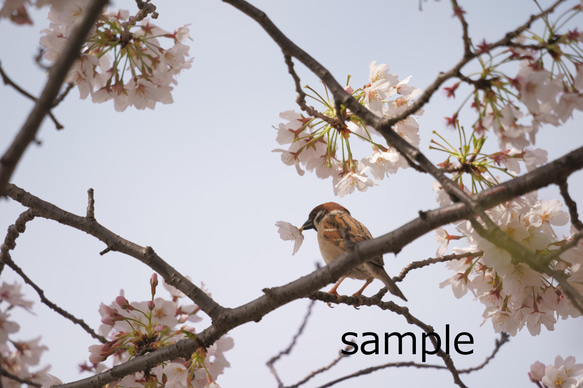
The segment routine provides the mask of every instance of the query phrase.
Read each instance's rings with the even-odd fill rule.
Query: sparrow
[[[315,207],[309,214],[307,221],[303,224],[300,230],[314,229],[317,233],[317,238],[323,259],[327,264],[333,261],[356,243],[367,240],[372,239],[372,235],[363,224],[351,216],[350,212],[342,206],[333,202],[327,202]],[[363,263],[344,276],[328,292],[338,296],[337,289],[341,282],[347,277],[357,279],[366,280],[364,286],[352,296],[359,298],[364,290],[375,278],[380,279],[391,293],[407,301],[404,295],[384,269],[384,261],[382,255],[373,258]]]

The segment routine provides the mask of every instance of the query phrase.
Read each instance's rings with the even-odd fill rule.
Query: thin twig
[[[304,384],[310,380],[314,377],[333,368],[338,362],[347,356],[346,353],[344,353],[340,351],[337,357],[333,360],[327,365],[323,367],[312,372],[304,378],[295,384],[290,386],[286,386],[285,388],[296,388]],[[348,348],[344,350],[346,350],[350,347],[346,347]]]
[[[414,367],[420,369],[438,369],[443,370],[448,369],[442,365],[428,364],[421,364],[413,362],[392,362],[363,369],[353,373],[341,377],[318,387],[319,388],[326,388],[346,380],[368,374],[384,369],[392,367]],[[503,345],[509,341],[509,334],[502,332],[500,339],[496,340],[494,349],[491,355],[487,357],[483,363],[475,367],[459,370],[459,374],[467,374],[484,368],[495,356]]]
[[[301,86],[301,81],[294,67],[292,57],[284,53],[285,62],[288,68],[288,72],[292,77],[298,97],[296,98],[296,102],[300,108],[304,111],[310,116],[321,119],[326,122],[333,127],[338,127],[342,124],[340,116],[332,118],[325,115],[320,112],[312,106],[308,105],[306,101],[306,94]]]
[[[402,269],[401,273],[397,276],[393,278],[393,281],[402,281],[409,272],[414,269],[418,269],[432,264],[462,259],[470,257],[475,257],[480,256],[484,253],[481,250],[476,252],[469,252],[462,254],[457,254],[445,255],[440,257],[434,258],[429,258],[424,260],[412,262]]]
[[[42,387],[42,384],[34,382],[30,380],[26,379],[24,379],[16,375],[11,373],[3,367],[0,364],[0,376],[4,376],[6,378],[17,382],[21,384],[27,384],[28,386],[41,387]],[[2,383],[0,380],[0,388],[2,387]]]
[[[83,319],[77,318],[48,299],[45,295],[44,291],[26,275],[22,269],[17,265],[14,262],[10,257],[5,263],[20,276],[24,281],[24,282],[32,287],[38,295],[42,303],[71,322],[80,326],[92,337],[103,343],[107,342],[106,338],[98,334],[88,325],[87,325]]]
[[[412,315],[409,308],[398,305],[391,301],[382,301],[374,297],[370,298],[362,296],[356,297],[339,296],[322,292],[316,292],[309,296],[312,299],[321,300],[328,303],[341,303],[356,306],[376,306],[383,310],[387,310],[403,316],[409,324],[415,325],[427,333],[434,333],[434,328]],[[434,336],[428,336],[437,350],[436,355],[442,359],[446,367],[452,375],[455,383],[461,387],[466,387],[459,375],[459,372],[456,368],[450,356],[441,349]],[[373,372],[367,369],[367,373]]]
[[[88,325],[81,319],[77,318],[48,299],[45,295],[43,290],[25,274],[23,270],[12,260],[9,250],[13,250],[16,245],[16,239],[26,230],[26,224],[34,219],[36,215],[34,209],[27,209],[25,212],[21,213],[13,225],[10,226],[4,242],[0,248],[0,262],[2,266],[7,265],[19,275],[24,281],[24,282],[32,287],[38,295],[42,303],[65,318],[80,326],[90,335],[103,343],[107,341],[104,337],[98,334]]]
[[[69,93],[75,86],[75,85],[76,84],[68,82],[70,83],[67,83],[64,89],[56,98],[52,106],[53,107],[55,107],[61,103],[66,97]]]
[[[94,189],[90,188],[89,190],[88,188],[88,203],[86,217],[89,219],[95,219],[95,204],[94,193]]]
[[[568,250],[577,246],[579,242],[583,237],[583,231],[579,231],[571,236],[569,238],[564,244],[557,249],[551,251],[547,253],[542,255],[542,259],[543,263],[548,264]]]
[[[278,383],[278,387],[283,387],[283,384],[274,366],[275,362],[276,362],[284,355],[289,355],[295,346],[298,338],[303,332],[307,324],[308,320],[311,315],[315,302],[313,299],[309,304],[305,315],[301,324],[296,333],[293,337],[292,340],[287,348],[281,351],[276,355],[269,359],[266,364],[276,379]]]
[[[13,87],[17,91],[24,96],[28,98],[33,101],[37,102],[39,100],[10,79],[3,69],[0,61],[0,75],[4,83],[5,84]],[[63,129],[64,127],[56,118],[50,109],[47,113],[54,123],[57,130]],[[59,103],[55,103],[53,107],[57,105]]]
[[[475,367],[465,369],[458,371],[465,374],[473,372],[484,368],[496,355],[500,349],[505,343],[509,342],[510,338],[509,334],[505,332],[500,332],[500,338],[495,341],[495,346],[492,353],[487,357],[483,363]]]
[[[54,205],[38,198],[12,184],[8,184],[8,195],[25,206],[34,210],[36,216],[51,219],[85,232],[104,242],[110,251],[116,251],[126,254],[139,260],[147,265],[163,277],[166,282],[184,293],[214,320],[220,319],[220,315],[224,312],[224,308],[217,303],[204,292],[166,262],[150,247],[142,247],[127,240],[112,232],[100,224],[93,218],[79,216],[61,209]]]
[[[464,47],[464,57],[472,57],[471,45],[471,41],[469,37],[468,24],[464,16],[464,12],[462,8],[458,4],[457,0],[451,0],[453,8],[454,14],[460,21],[462,28],[463,35],[462,39]]]
[[[571,224],[579,231],[583,230],[583,224],[579,218],[576,201],[575,203],[569,193],[567,180],[566,178],[561,181],[558,184],[560,191],[561,196],[562,196],[569,211],[570,216],[571,220]]]

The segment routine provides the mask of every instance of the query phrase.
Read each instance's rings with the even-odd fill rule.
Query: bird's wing
[[[344,213],[335,213],[331,214],[323,220],[321,227],[323,227],[324,232],[322,236],[323,240],[333,244],[344,251],[346,250],[346,239],[353,244],[367,240],[372,239],[372,236],[368,229],[360,222],[348,214]],[[384,265],[384,260],[382,255],[373,258],[368,261],[373,264],[382,268]]]
[[[320,226],[323,231],[323,239],[335,245],[345,249],[345,239],[353,243],[356,243],[367,240],[372,238],[371,234],[365,226],[348,214],[343,212],[341,213],[335,213],[331,214],[325,218]]]

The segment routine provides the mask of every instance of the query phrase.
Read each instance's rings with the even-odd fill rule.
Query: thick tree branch
[[[82,20],[71,35],[69,42],[55,64],[50,70],[49,78],[31,113],[8,149],[0,159],[0,197],[5,195],[7,185],[16,167],[28,145],[33,141],[43,120],[52,107],[68,72],[75,60],[79,58],[82,46],[85,42],[87,36],[108,0],[93,0],[89,4]]]
[[[344,274],[371,257],[391,252],[396,254],[406,245],[428,232],[440,226],[468,218],[473,214],[463,203],[457,203],[449,206],[422,213],[419,217],[391,232],[371,240],[364,241],[356,245],[353,250],[345,253],[328,265],[285,285],[264,290],[265,295],[236,308],[222,310],[213,319],[213,324],[197,336],[207,347],[234,328],[248,322],[261,320],[263,316],[285,304],[297,299],[307,297],[326,285],[336,281]],[[560,178],[568,176],[573,172],[583,168],[583,146],[565,156],[522,176],[488,189],[474,197],[480,207],[486,209],[554,183]],[[125,373],[134,373],[161,362],[177,357],[187,357],[199,346],[191,340],[184,340],[174,345],[128,362],[102,374],[83,380],[83,385],[65,385],[69,387],[97,387],[116,380]],[[63,216],[55,217],[52,212],[58,214],[63,211],[34,197],[11,184],[8,191],[9,196],[27,206],[43,206],[46,218],[63,219],[64,223],[75,227],[74,224],[83,225],[83,216],[77,223]],[[112,232],[100,226],[100,231],[85,227],[79,230],[90,230],[92,234],[104,241],[115,238]],[[397,306],[391,302],[382,302],[385,308]],[[145,248],[138,247],[134,253],[138,256]]]
[[[260,25],[283,51],[284,55],[288,55],[296,58],[324,82],[333,95],[335,100],[349,108],[354,114],[363,119],[366,124],[379,130],[381,126],[385,130],[390,129],[393,125],[420,110],[446,80],[456,76],[461,69],[479,54],[474,53],[463,58],[447,72],[441,72],[432,84],[428,86],[419,98],[407,109],[397,116],[385,119],[381,119],[367,109],[346,92],[326,68],[294,43],[269,19],[265,13],[244,0],[222,0],[250,17]],[[513,31],[509,32],[501,39],[489,46],[491,50],[500,47],[505,47],[515,38],[530,27],[535,21],[553,12],[564,0],[557,0],[553,5],[537,15],[533,15],[524,23]],[[419,152],[409,145],[406,150],[414,155]]]
[[[289,69],[291,69],[289,56],[294,56],[320,78],[332,93],[336,104],[341,104],[349,108],[354,114],[362,119],[368,126],[376,128],[384,137],[389,145],[394,147],[409,161],[410,165],[422,170],[433,176],[450,196],[454,202],[461,201],[471,213],[465,217],[469,219],[475,215],[479,216],[487,228],[482,230],[483,237],[490,239],[499,237],[504,241],[503,248],[513,255],[514,260],[524,262],[536,269],[536,262],[527,259],[530,252],[504,234],[485,212],[485,208],[479,205],[476,199],[466,194],[455,182],[450,179],[423,154],[415,147],[410,144],[392,129],[394,124],[414,113],[424,106],[439,87],[446,80],[459,74],[462,68],[480,54],[470,52],[466,46],[464,56],[449,72],[439,74],[437,78],[413,104],[401,114],[394,117],[381,119],[357,101],[341,87],[328,70],[297,46],[280,31],[263,12],[243,0],[223,0],[245,13],[259,23],[262,27],[282,49]],[[505,37],[490,45],[489,49],[506,46],[516,37],[528,28],[535,21],[551,13],[564,0],[558,0],[551,6],[537,15],[530,16],[529,20],[511,32],[507,33]],[[556,279],[565,287],[565,291],[577,308],[583,312],[583,298],[574,291],[565,280]],[[456,2],[452,0],[453,5],[462,23],[465,44],[468,45],[467,26],[460,9]],[[294,80],[297,87],[298,81],[294,76]]]

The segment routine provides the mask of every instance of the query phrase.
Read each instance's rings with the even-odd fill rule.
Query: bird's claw
[[[352,306],[357,310],[359,310],[359,306],[363,305],[362,295],[358,292],[352,295],[353,299],[355,296],[358,300],[358,304]]]
[[[337,298],[337,303],[339,303],[340,302],[342,297],[335,291],[337,290],[332,290],[328,292],[331,295],[335,295]],[[331,302],[329,302],[327,303],[328,307],[333,308],[333,305],[332,307]]]

